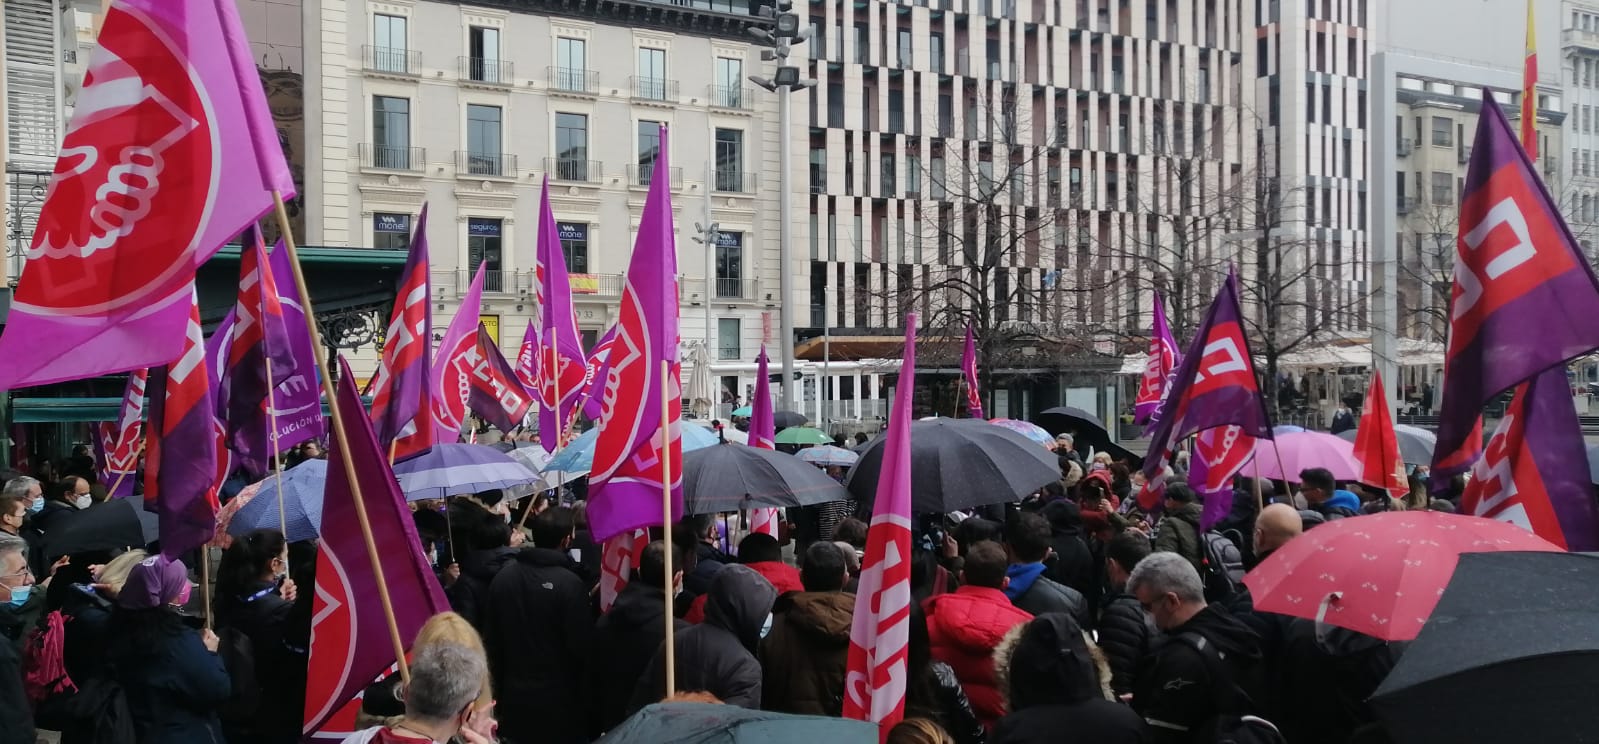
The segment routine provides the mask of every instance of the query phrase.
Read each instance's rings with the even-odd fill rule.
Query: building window
[[[586,47],[586,40],[573,38],[561,37],[557,39],[555,86],[560,90],[578,92],[587,92]]]
[[[914,155],[907,155],[907,186],[906,190],[907,196],[916,197],[920,197],[921,193],[921,161],[919,157]]]
[[[902,29],[897,32],[898,48],[898,66],[909,69],[913,66],[913,48],[911,31]]]
[[[666,67],[666,53],[664,49],[650,48],[638,48],[638,76],[637,95],[641,98],[656,100],[665,100],[667,96]]]
[[[811,147],[810,152],[810,187],[812,193],[825,193],[827,188],[826,153],[825,148]]]
[[[468,139],[467,170],[469,174],[502,176],[507,175],[508,170],[502,150],[502,111],[499,107],[474,104],[468,104],[467,109]]]
[[[588,181],[590,177],[588,155],[587,151],[588,117],[582,114],[564,113],[556,113],[557,178],[564,180]]]
[[[468,218],[469,279],[482,267],[484,271],[484,290],[494,292],[502,291],[502,223],[501,219],[479,218]]]
[[[409,99],[389,96],[373,96],[373,166],[378,168],[408,170],[412,167],[409,142]]]
[[[583,274],[589,272],[589,224],[583,223],[557,222],[557,230],[567,268],[570,273]]]
[[[717,87],[715,91],[715,102],[717,106],[728,108],[742,108],[744,104],[742,83],[742,59],[718,57],[716,61]]]
[[[373,69],[386,72],[408,73],[407,17],[403,16],[382,14],[374,14],[373,54]]]
[[[885,152],[880,155],[880,173],[882,188],[882,195],[891,198],[896,196],[896,159],[894,154],[890,152]]]
[[[1453,174],[1446,172],[1431,172],[1432,204],[1442,206],[1449,206],[1453,204],[1453,196],[1454,178]]]
[[[743,166],[743,131],[735,129],[717,128],[715,132],[716,190],[726,192],[745,192],[743,181],[744,177]]]
[[[1454,125],[1452,118],[1433,116],[1431,120],[1431,145],[1453,147]]]
[[[747,296],[744,290],[742,273],[743,265],[743,232],[723,231],[717,233],[715,252],[716,288],[715,298],[743,298]]]
[[[944,53],[944,38],[943,34],[935,32],[930,35],[929,42],[929,52],[931,63],[931,67],[934,72],[942,74],[945,70]]]
[[[870,37],[868,24],[858,23],[854,25],[855,37],[855,62],[862,65],[869,65],[869,55]]]
[[[637,180],[635,185],[648,186],[651,182],[653,174],[653,169],[658,157],[660,148],[660,122],[640,120],[637,125]]]
[[[500,60],[500,30],[495,28],[472,26],[469,30],[469,62],[468,71],[470,80],[499,83],[512,81],[502,79]]]
[[[373,213],[373,247],[378,249],[397,250],[408,250],[410,243],[411,221],[411,215],[407,214],[385,213]]]
[[[736,360],[741,358],[741,339],[740,318],[718,318],[718,360]]]

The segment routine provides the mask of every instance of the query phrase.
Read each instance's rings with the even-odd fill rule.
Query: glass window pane
[[[564,113],[556,113],[557,179],[588,181],[587,124],[587,116],[582,114]]]
[[[742,155],[743,130],[718,128],[715,137],[716,175],[716,188],[720,191],[741,192],[743,176]]]
[[[658,157],[660,145],[660,122],[640,120],[637,125],[637,143],[638,185],[646,186],[650,184],[653,173],[653,167]]]

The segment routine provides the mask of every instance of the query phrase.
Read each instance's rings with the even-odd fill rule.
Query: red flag
[[[430,384],[432,401],[434,440],[439,443],[456,443],[466,421],[471,389],[470,383],[477,343],[477,330],[481,324],[481,298],[486,264],[480,264],[465,296],[445,332],[433,361]]]
[[[484,326],[480,322],[474,348],[468,362],[471,366],[469,404],[472,410],[503,432],[507,432],[521,423],[533,404],[533,396],[519,381],[516,374]]]
[[[522,385],[530,390],[536,390],[538,367],[538,352],[539,344],[538,329],[534,322],[530,320],[524,334],[518,353],[516,369],[517,376]],[[586,375],[585,385],[589,382]]]
[[[394,645],[375,586],[379,572],[383,572],[402,644],[408,647],[427,618],[450,608],[421,548],[411,514],[365,413],[349,365],[342,360],[335,402],[345,423],[349,453],[340,449],[336,440],[330,450],[323,508],[323,524],[339,528],[323,530],[319,546],[306,693],[304,733],[315,738],[340,740],[355,730],[352,710],[347,721],[338,716],[347,702],[396,662]],[[346,458],[353,462],[373,540],[379,548],[381,564],[373,565],[358,526],[357,505],[344,468]]]
[[[263,241],[253,225],[243,235],[239,289],[227,350],[227,365],[219,380],[229,448],[246,469],[258,475],[265,472],[272,453],[271,441],[275,424],[268,402],[278,406],[282,401],[272,401],[268,391],[296,372],[296,360],[291,350],[284,310]]]
[[[891,728],[903,718],[906,698],[911,591],[911,477],[910,426],[914,386],[916,313],[906,315],[905,349],[898,386],[885,440],[883,458],[852,624],[845,682],[844,718],[879,723],[880,741],[885,741]]]
[[[393,443],[394,460],[402,460],[426,452],[434,443],[431,409],[431,316],[428,249],[426,229],[428,209],[425,203],[417,222],[406,265],[401,276],[395,304],[374,382],[371,416],[380,443]]]
[[[642,529],[620,533],[605,541],[602,546],[601,573],[599,585],[600,609],[602,613],[608,611],[618,595],[627,584],[633,571],[637,568],[643,551],[649,541],[648,531]]]
[[[209,383],[197,299],[191,290],[190,315],[183,354],[168,365],[151,369],[148,382],[149,418],[144,500],[147,508],[157,512],[162,553],[172,559],[211,540],[215,531],[215,516],[219,507],[217,493],[226,471],[219,456],[223,431],[215,416],[212,391]]]
[[[1362,465],[1361,483],[1387,490],[1395,498],[1402,498],[1408,491],[1408,484],[1387,399],[1379,372],[1374,371],[1366,397],[1366,406],[1362,413],[1354,446],[1354,456]]]
[[[104,455],[102,471],[100,475],[101,482],[114,490],[110,494],[113,499],[132,495],[141,444],[144,440],[143,418],[146,407],[146,388],[149,370],[141,369],[130,372],[122,404],[116,421],[102,423],[102,436]]]

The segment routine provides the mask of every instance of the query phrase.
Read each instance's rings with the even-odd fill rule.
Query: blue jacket
[[[1317,506],[1317,510],[1330,517],[1347,516],[1354,516],[1360,514],[1361,505],[1358,497],[1352,492],[1340,489],[1334,491],[1328,499]]]
[[[206,648],[197,631],[184,627],[162,633],[156,642],[145,648],[124,642],[112,652],[112,662],[133,716],[140,744],[165,742],[222,743],[224,739],[215,709],[231,695],[231,682],[220,657]]]

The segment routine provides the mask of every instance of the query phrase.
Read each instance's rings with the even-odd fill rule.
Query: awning
[[[806,340],[795,347],[794,355],[796,359],[812,361],[824,361],[824,354],[832,360],[885,359],[901,357],[904,349],[905,340],[903,335],[893,336],[819,336]]]
[[[13,398],[12,418],[14,423],[57,423],[114,421],[121,404],[121,397],[84,397],[38,398]]]

